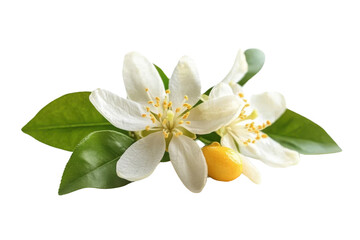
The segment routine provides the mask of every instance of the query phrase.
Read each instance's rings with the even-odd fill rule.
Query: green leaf
[[[166,162],[170,161],[169,153],[167,152],[165,152],[163,157],[161,161],[162,162]]]
[[[76,147],[67,164],[63,174],[58,194],[62,195],[84,188],[100,188],[104,189],[120,187],[130,183],[129,181],[119,178],[116,173],[116,165],[117,161],[125,151],[134,141],[133,139],[121,133],[113,131],[106,130],[92,133],[82,140],[80,144]]]
[[[54,147],[70,151],[73,151],[77,144],[85,137],[92,132],[102,130],[114,130],[128,134],[128,132],[117,128],[111,125],[95,108],[91,103],[89,99],[90,92],[78,92],[65,95],[51,102],[38,112],[35,117],[22,128],[23,132],[28,134],[41,142]]]
[[[265,60],[265,56],[263,52],[261,50],[257,49],[249,49],[244,52],[248,65],[248,71],[245,75],[238,83],[242,86],[246,84],[246,82],[254,76],[260,71],[264,64]]]
[[[340,152],[342,150],[329,135],[318,125],[306,118],[288,109],[287,109],[283,115],[274,123],[262,131],[285,147],[292,149],[300,153],[305,154],[320,154]]]
[[[169,79],[163,71],[163,70],[156,65],[154,63],[154,65],[158,72],[163,82],[165,89],[168,89],[169,87]]]
[[[202,135],[197,135],[197,139],[201,141],[205,144],[208,145],[212,143],[212,142],[216,142],[220,143],[221,139],[221,137],[215,132],[213,132],[208,134]]]

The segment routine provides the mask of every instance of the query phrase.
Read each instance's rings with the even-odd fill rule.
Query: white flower
[[[90,96],[90,101],[105,118],[116,127],[130,131],[140,131],[141,139],[137,141],[127,149],[118,161],[116,170],[119,177],[132,181],[143,179],[152,173],[161,160],[165,151],[169,152],[171,163],[184,185],[193,192],[200,192],[205,185],[208,173],[205,159],[200,148],[192,138],[197,134],[204,134],[212,132],[237,117],[241,101],[235,96],[225,96],[207,101],[194,108],[191,107],[198,102],[201,92],[201,88],[197,71],[192,60],[187,57],[182,57],[175,69],[169,83],[169,90],[165,91],[162,80],[154,66],[144,57],[136,53],[129,53],[124,57],[123,78],[127,93],[128,99],[121,98],[108,91],[99,89],[94,91]]]
[[[213,88],[209,96],[209,100],[232,95],[237,96],[244,101],[242,107],[240,114],[236,119],[222,127],[217,131],[221,137],[221,145],[237,150],[243,155],[260,160],[269,165],[275,167],[286,167],[298,163],[299,159],[299,154],[295,151],[283,147],[261,131],[274,122],[283,114],[286,109],[285,99],[280,93],[272,92],[267,92],[253,96],[247,101],[244,97],[242,87],[237,83],[246,72],[247,68],[246,58],[243,52],[239,51],[234,64],[230,72],[225,79]],[[259,177],[254,168],[250,166],[253,170],[253,181],[257,182]]]

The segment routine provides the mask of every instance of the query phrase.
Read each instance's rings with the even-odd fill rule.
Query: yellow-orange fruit
[[[229,148],[221,146],[219,143],[215,142],[210,145],[203,147],[202,150],[206,160],[208,168],[208,176],[216,180],[223,181],[231,181],[235,179],[241,175],[243,168],[242,160],[240,154],[233,150]]]

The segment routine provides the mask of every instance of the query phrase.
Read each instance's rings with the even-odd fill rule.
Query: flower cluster
[[[248,67],[244,53],[239,51],[234,64],[227,76],[217,85],[213,88],[209,95],[201,97],[201,87],[198,73],[194,63],[190,58],[185,56],[180,59],[169,81],[169,89],[165,89],[162,81],[155,67],[144,57],[137,53],[133,52],[126,55],[124,60],[123,77],[128,98],[123,98],[103,89],[97,89],[91,93],[90,100],[97,110],[111,123],[118,128],[135,132],[139,139],[127,149],[117,162],[116,170],[119,177],[132,181],[140,180],[150,175],[161,161],[165,151],[169,153],[171,163],[182,182],[191,192],[200,192],[205,185],[208,174],[206,161],[200,147],[194,140],[197,134],[208,134],[215,131],[221,136],[221,145],[237,150],[242,156],[244,168],[243,172],[253,181],[258,183],[260,179],[258,172],[246,157],[259,159],[272,166],[283,167],[296,164],[299,159],[299,153],[281,146],[261,131],[282,115],[286,109],[284,97],[278,93],[264,93],[252,96],[249,100],[245,99],[242,87],[236,82],[246,74]],[[201,103],[197,104],[201,98]]]
[[[107,90],[99,89],[92,92],[77,92],[64,95],[51,102],[38,112],[35,117],[22,128],[23,132],[48,145],[72,152],[63,174],[59,190],[60,196],[84,188],[117,188],[147,177],[152,174],[159,163],[170,161],[181,181],[189,190],[196,193],[202,191],[209,177],[221,181],[231,181],[243,174],[255,183],[260,183],[260,174],[253,164],[253,159],[257,159],[272,167],[287,167],[299,163],[299,154],[319,154],[341,152],[340,148],[330,136],[318,125],[297,113],[287,109],[284,98],[280,93],[267,92],[250,96],[244,92],[243,87],[263,66],[265,58],[263,53],[257,49],[249,49],[244,52],[239,51],[231,69],[221,82],[202,94],[199,76],[193,60],[185,56],[180,59],[169,79],[161,69],[153,64],[140,54],[132,52],[124,57],[123,76],[127,97],[120,97]],[[205,144],[201,149],[199,141]]]

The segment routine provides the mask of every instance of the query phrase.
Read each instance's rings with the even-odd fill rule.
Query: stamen
[[[159,97],[155,97],[155,99],[158,103],[160,100],[160,98]]]
[[[265,134],[261,135],[262,138],[266,138],[269,137]]]
[[[150,90],[147,88],[145,88],[145,91],[148,92]]]
[[[166,94],[170,94],[170,90],[168,89],[164,92],[166,92]]]
[[[145,114],[140,115],[144,118],[148,115]]]
[[[151,130],[150,129],[150,126],[146,126],[145,129],[147,131]]]
[[[242,93],[240,93],[238,94],[240,98],[243,98],[244,96],[244,94]]]
[[[148,101],[148,104],[153,104],[155,102],[151,101]]]
[[[184,114],[182,118],[183,119],[187,119],[190,113],[191,112],[188,112]]]
[[[185,122],[182,120],[181,120],[177,123],[182,124]]]
[[[185,103],[182,105],[188,109],[191,109],[192,106],[190,104],[186,103]]]
[[[172,106],[172,102],[170,101],[168,104],[168,108],[170,108]]]
[[[188,96],[186,95],[185,94],[184,98],[187,102],[188,99]]]
[[[184,134],[182,133],[184,132],[179,131],[174,135],[177,137]]]
[[[148,107],[146,107],[146,111],[149,112],[150,110],[150,108]]]
[[[169,134],[167,133],[165,129],[163,129],[163,134],[165,138],[168,138]]]
[[[268,119],[266,122],[267,125],[271,125],[271,123]]]
[[[188,124],[192,123],[189,121],[184,122],[187,124]]]
[[[162,114],[160,113],[158,113],[158,117],[161,118],[162,116]]]
[[[181,108],[176,108],[175,112],[176,110],[176,113],[180,112]]]

